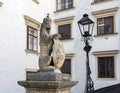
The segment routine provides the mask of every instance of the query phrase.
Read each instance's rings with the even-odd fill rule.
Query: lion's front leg
[[[51,60],[51,56],[40,56],[39,59],[39,71],[44,71],[42,70],[46,71],[50,70],[54,70],[54,67],[50,66]]]

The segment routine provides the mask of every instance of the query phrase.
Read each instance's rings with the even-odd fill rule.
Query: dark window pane
[[[61,36],[61,39],[70,39],[71,37],[71,24],[65,24],[67,25],[62,25],[58,26],[58,32]]]
[[[98,28],[98,34],[104,34],[105,33],[104,29],[105,29],[104,25],[105,27],[104,18],[100,18],[97,20]]]
[[[71,59],[65,59],[65,61],[61,69],[61,71],[62,73],[71,74]]]
[[[113,33],[113,17],[107,17],[105,21],[106,27],[105,31],[106,29],[106,33]]]
[[[98,34],[104,34],[105,33],[104,30],[104,26],[99,26],[98,29]]]
[[[27,26],[27,48],[28,50],[37,51],[38,47],[37,48],[38,40],[38,35],[37,37],[38,33],[37,30],[29,26]]]
[[[101,78],[114,78],[114,57],[112,56],[110,57],[98,57],[98,77]]]
[[[98,18],[97,21],[97,31],[98,35],[103,34],[110,34],[114,32],[113,29],[113,16],[109,16],[111,17]]]
[[[108,61],[107,68],[107,77],[109,77],[113,78],[114,76],[114,66],[113,61],[114,63],[114,58],[113,57],[109,57],[108,59],[107,57],[107,63]]]
[[[105,77],[105,62],[104,58],[100,57],[98,59],[98,67],[99,71],[98,69],[99,73],[98,71],[99,74],[99,77]]]

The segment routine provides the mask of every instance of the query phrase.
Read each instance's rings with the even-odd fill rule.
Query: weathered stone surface
[[[62,74],[60,70],[61,66],[62,67],[65,57],[65,55],[63,47],[59,40],[59,34],[49,35],[48,31],[49,31],[51,27],[49,27],[51,22],[49,16],[47,16],[44,20],[44,21],[41,27],[40,34],[40,49],[39,64],[39,68],[38,72],[28,73],[27,76],[26,81],[18,81],[18,84],[22,86],[26,89],[26,93],[70,93],[70,89],[75,85],[77,84],[77,81],[71,81],[70,79],[70,75],[66,74]],[[51,60],[52,59],[51,54],[51,49],[53,46],[53,60],[54,66],[50,66]],[[53,44],[52,39],[53,41],[54,39],[54,47]]]
[[[40,35],[40,41],[39,39],[40,43],[39,42],[40,46],[40,50],[39,63],[39,67],[40,71],[42,69],[49,69],[50,68],[51,69],[50,65],[51,61],[52,56],[51,58],[51,56],[53,44],[53,40],[57,35],[59,38],[59,34],[50,34],[51,24],[51,20],[48,14],[47,17],[43,19],[43,23],[41,24],[40,33],[39,37]]]
[[[69,80],[70,82],[70,75],[66,74],[59,73],[51,72],[37,72],[33,73],[28,73],[27,76],[27,80],[30,81],[68,81]]]
[[[39,42],[40,46],[40,50],[39,63],[39,70],[46,69],[54,69],[50,67],[51,62],[52,64],[52,58],[53,60],[54,65],[53,67],[55,68],[54,71],[60,73],[61,73],[60,69],[62,66],[64,62],[65,58],[65,50],[62,43],[61,43],[59,39],[60,39],[61,35],[60,37],[60,34],[50,34],[51,24],[51,20],[48,14],[47,17],[43,19],[43,23],[41,25],[40,32],[40,36],[39,34],[40,38],[40,41],[39,39],[40,43]]]
[[[60,69],[62,66],[64,62],[65,58],[65,50],[62,43],[60,42],[59,37],[60,36],[57,36],[53,38],[54,44],[52,48],[52,50],[53,62],[56,69],[55,68],[55,72],[61,73],[61,69]]]
[[[78,83],[75,81],[19,81],[18,84],[25,87],[26,89],[26,93],[70,93],[70,89],[75,85]]]

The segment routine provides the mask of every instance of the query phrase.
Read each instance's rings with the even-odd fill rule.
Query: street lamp
[[[78,24],[82,38],[82,40],[85,42],[85,46],[83,50],[86,52],[86,82],[85,89],[85,93],[94,93],[94,81],[93,83],[90,73],[91,75],[91,72],[89,64],[89,51],[90,51],[92,47],[90,46],[88,41],[92,39],[92,35],[93,31],[94,23],[91,19],[89,19],[87,14],[84,14],[82,20],[81,18],[78,22]]]

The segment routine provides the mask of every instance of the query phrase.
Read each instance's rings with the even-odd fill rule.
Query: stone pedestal
[[[26,81],[18,81],[18,84],[24,87],[25,87],[26,91],[26,93],[70,93],[71,88],[77,84],[77,81],[72,81],[70,80],[70,76],[68,74],[64,74],[51,72],[37,72],[35,73],[29,73],[27,76],[27,77]]]
[[[22,87],[23,85],[26,89],[26,93],[70,93],[70,89],[78,82],[68,81],[20,81],[18,82]]]

